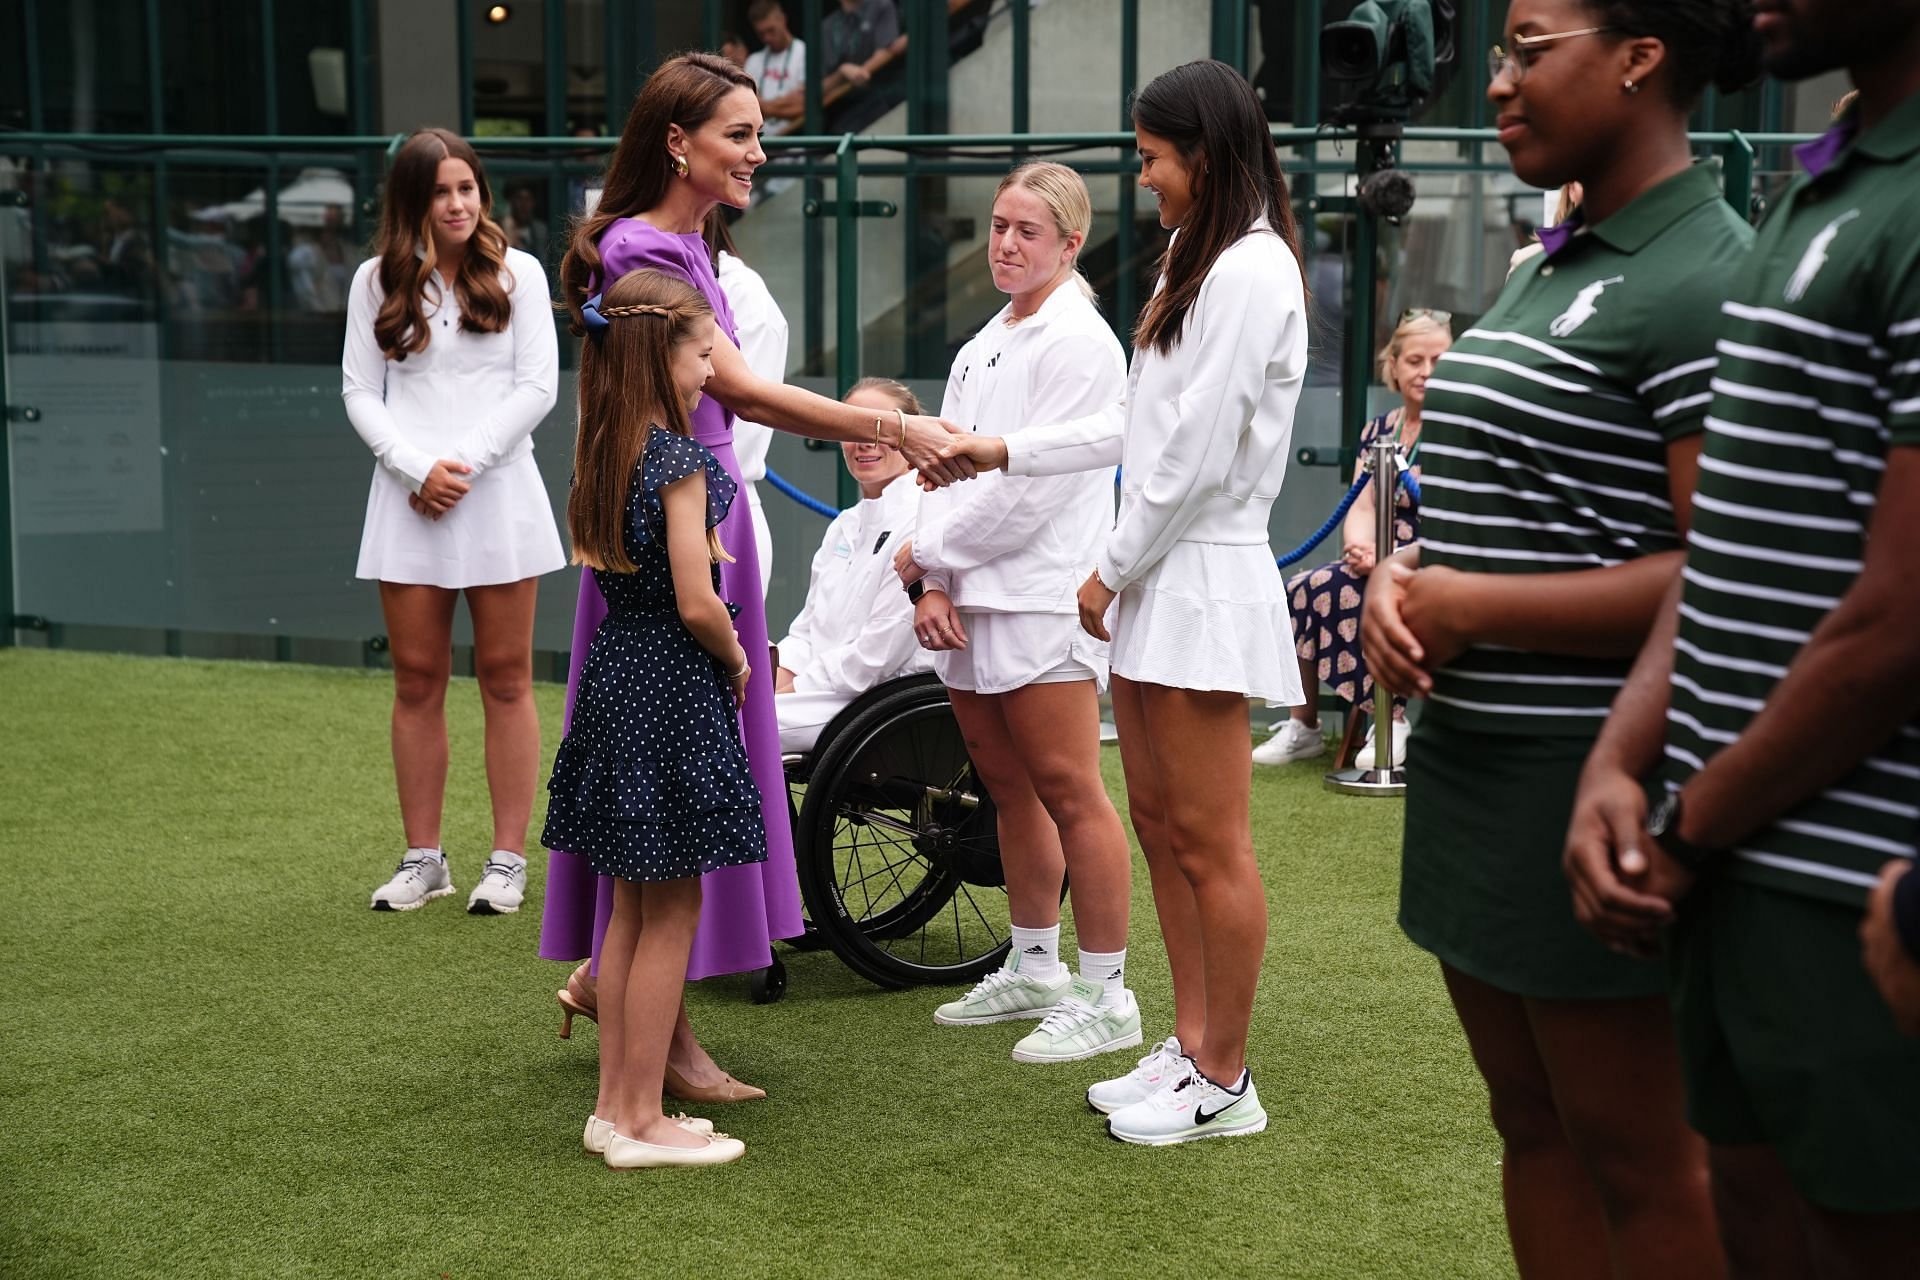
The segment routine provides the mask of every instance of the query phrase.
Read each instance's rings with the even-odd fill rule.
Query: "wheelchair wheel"
[[[812,773],[797,825],[800,883],[809,919],[846,965],[885,988],[972,981],[1001,964],[1010,946],[1010,923],[992,802],[975,774],[943,688],[931,679],[902,682],[881,692],[832,736]]]

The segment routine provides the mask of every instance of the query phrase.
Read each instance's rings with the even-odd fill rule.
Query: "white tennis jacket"
[[[1114,518],[1112,462],[1083,471],[1037,477],[994,472],[923,496],[912,558],[927,571],[927,588],[948,591],[958,609],[985,612],[1076,613],[1075,594]],[[941,416],[968,429],[1014,439],[1030,428],[1095,414],[1122,403],[1126,382],[1125,354],[1103,316],[1073,280],[1058,287],[1034,314],[1009,331],[1004,323],[1012,305],[1003,308],[962,348],[953,365],[942,404]]]
[[[1308,336],[1301,269],[1285,244],[1261,218],[1245,236],[1222,252],[1209,271],[1175,348],[1166,356],[1142,347],[1134,352],[1125,400],[1083,417],[1007,435],[1008,472],[1015,476],[1046,476],[1122,465],[1120,512],[1093,564],[1105,585],[1117,592],[1140,580],[1180,541],[1234,545],[1267,544],[1269,514],[1286,472],[1294,413],[1307,368]]]

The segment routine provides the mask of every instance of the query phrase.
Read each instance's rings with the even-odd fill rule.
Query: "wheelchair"
[[[791,946],[829,949],[858,975],[884,988],[971,983],[1002,964],[1011,946],[1010,919],[993,802],[974,770],[943,686],[935,676],[924,674],[890,680],[857,697],[823,729],[812,752],[785,758],[798,877],[809,930]],[[780,998],[785,986],[784,967],[776,956],[773,967],[755,976],[753,997],[762,1003]]]

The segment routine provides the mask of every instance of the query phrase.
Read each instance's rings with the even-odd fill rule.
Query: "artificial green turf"
[[[935,991],[879,992],[826,953],[785,953],[791,989],[781,1004],[753,1006],[742,978],[710,980],[689,993],[695,1024],[720,1062],[773,1097],[708,1113],[750,1144],[746,1160],[728,1169],[613,1173],[580,1153],[580,1127],[594,1097],[596,1030],[584,1023],[563,1043],[553,994],[567,967],[534,958],[541,903],[538,855],[525,911],[507,918],[467,917],[457,896],[404,915],[366,909],[400,850],[386,733],[389,681],[374,672],[0,650],[0,845],[10,885],[0,905],[0,1276],[751,1276],[1507,1275],[1496,1149],[1483,1096],[1431,962],[1393,927],[1399,802],[1330,797],[1320,788],[1321,761],[1257,773],[1253,817],[1273,919],[1251,1051],[1270,1126],[1264,1136],[1149,1151],[1112,1142],[1080,1098],[1086,1083],[1131,1065],[1131,1054],[1054,1067],[1016,1066],[1006,1054],[1021,1025],[959,1032],[930,1024]],[[446,840],[461,893],[471,886],[490,839],[474,684],[454,682]],[[1171,999],[1143,867],[1136,870],[1130,977],[1151,1038],[1170,1029]],[[561,690],[540,687],[548,754],[557,739]],[[1121,800],[1117,755],[1107,750],[1108,781]]]

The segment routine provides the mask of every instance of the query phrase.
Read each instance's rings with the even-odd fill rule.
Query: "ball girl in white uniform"
[[[859,695],[890,679],[932,670],[932,656],[919,647],[913,627],[914,609],[893,569],[893,551],[913,537],[920,501],[920,490],[899,450],[880,441],[841,442],[842,459],[860,489],[861,500],[831,521],[813,558],[805,604],[777,645],[774,705],[783,753],[809,753],[826,725]],[[883,412],[924,413],[912,390],[891,379],[870,376],[855,383],[844,399],[847,404]]]
[[[1108,467],[1043,477],[989,474],[975,483],[926,495],[915,539],[895,560],[918,600],[915,627],[945,685],[974,763],[996,804],[1000,848],[1007,877],[1013,944],[1006,966],[987,975],[969,994],[934,1011],[940,1025],[972,1026],[1039,1017],[1040,1025],[1013,1047],[1015,1061],[1050,1062],[1083,1058],[1141,1043],[1140,1012],[1124,981],[1131,855],[1100,773],[1098,696],[1107,683],[1107,645],[1079,628],[1074,590],[1113,522],[1113,471]],[[1031,163],[1016,169],[1001,182],[992,207],[988,254],[995,283],[1011,300],[961,349],[948,380],[941,416],[962,428],[1008,433],[1101,411],[1125,394],[1125,356],[1075,264],[1091,222],[1091,203],[1080,176],[1061,164]],[[1077,977],[1058,960],[1062,876],[1070,883],[1080,950]]]
[[[555,403],[558,379],[557,345],[549,286],[537,259],[508,245],[491,212],[491,192],[478,157],[464,140],[442,129],[424,129],[402,145],[388,178],[377,256],[361,264],[352,282],[343,355],[343,397],[349,420],[376,457],[356,576],[379,581],[395,677],[392,743],[407,850],[395,875],[372,895],[375,910],[407,910],[454,891],[440,839],[448,751],[444,711],[455,600],[464,591],[473,620],[475,667],[485,713],[486,762],[493,812],[493,849],[467,907],[480,914],[513,912],[521,905],[525,879],[524,849],[541,754],[537,713],[529,691],[537,578],[566,564],[551,506],[533,459],[531,434]]]
[[[1266,937],[1266,901],[1250,838],[1249,698],[1289,706],[1302,698],[1299,671],[1285,649],[1291,630],[1282,579],[1268,547],[1268,518],[1284,477],[1294,412],[1307,364],[1305,289],[1287,190],[1259,102],[1247,82],[1224,63],[1189,62],[1156,78],[1139,92],[1132,106],[1144,188],[1158,196],[1161,225],[1177,232],[1162,260],[1161,283],[1138,321],[1126,400],[1103,413],[1005,437],[957,436],[945,447],[1016,475],[1049,475],[1122,463],[1121,511],[1078,595],[1080,620],[1090,635],[1111,639],[1113,699],[1134,827],[1147,858],[1174,985],[1175,1029],[1129,1075],[1093,1086],[1088,1096],[1117,1139],[1153,1145],[1260,1132],[1267,1123],[1245,1061],[1246,1038]]]

